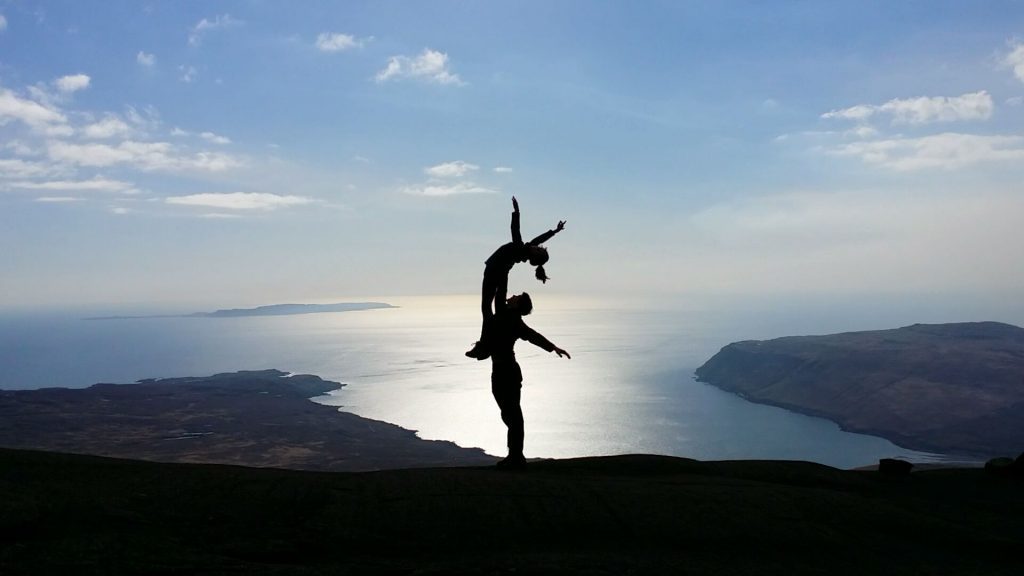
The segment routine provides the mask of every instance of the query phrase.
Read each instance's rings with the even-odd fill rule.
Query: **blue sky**
[[[314,2],[36,2],[0,0],[0,293],[5,307],[43,307],[68,304],[236,305],[339,300],[362,296],[474,293],[485,259],[506,238],[511,195],[520,198],[527,237],[567,219],[567,231],[551,242],[550,292],[603,295],[730,294],[953,294],[996,299],[1024,291],[1024,189],[1024,5],[1020,2]],[[527,270],[514,271],[513,289],[537,289]]]

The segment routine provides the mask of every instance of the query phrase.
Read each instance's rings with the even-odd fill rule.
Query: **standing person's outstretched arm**
[[[568,352],[557,346],[545,337],[528,326],[525,323],[520,321],[519,330],[519,337],[543,349],[548,352],[555,352],[560,357],[564,357],[572,359]]]
[[[547,232],[543,233],[530,241],[528,244],[538,246],[550,239],[556,234],[564,229],[565,221],[559,221],[555,229],[549,230]]]

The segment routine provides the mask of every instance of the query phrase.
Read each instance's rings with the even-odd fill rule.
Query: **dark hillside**
[[[366,473],[306,472],[210,465],[166,464],[0,449],[0,574],[440,574],[444,573],[687,574],[1020,574],[1024,564],[1018,544],[1024,540],[1024,491],[1019,480],[989,475],[980,469],[921,471],[902,479],[799,462],[704,462],[656,456],[629,456],[536,462],[523,472],[500,472],[490,468],[409,469]]]

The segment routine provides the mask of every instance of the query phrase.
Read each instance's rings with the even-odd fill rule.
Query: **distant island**
[[[115,320],[153,318],[180,318],[184,317],[221,318],[259,316],[274,316],[355,311],[391,308],[397,308],[391,304],[375,302],[359,302],[355,303],[313,304],[284,304],[268,305],[251,308],[222,309],[211,312],[198,312],[187,314],[167,315],[117,316],[108,316],[88,318],[88,320]]]
[[[429,441],[418,438],[414,432],[392,424],[364,418],[309,400],[343,385],[311,375],[290,375],[274,369],[220,374],[208,377],[144,380],[134,384],[97,384],[85,389],[0,390],[0,447],[64,452],[168,462],[211,463],[310,470],[359,471],[409,467],[492,464],[497,460],[478,449],[467,449],[446,441]]]
[[[929,324],[917,324],[897,329],[814,336],[785,337],[766,341],[745,341],[729,344],[695,371],[698,380],[738,394],[747,399],[833,420],[846,430],[877,435],[911,449],[961,455],[983,456],[1018,455],[1024,448],[1024,328],[996,322]]]

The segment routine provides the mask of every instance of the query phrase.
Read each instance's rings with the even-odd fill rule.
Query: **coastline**
[[[364,418],[311,400],[316,397],[343,387],[341,383],[324,380],[318,376],[286,373],[279,370],[228,372],[205,377],[146,379],[133,384],[98,384],[82,389],[0,390],[0,447],[30,449],[167,462],[233,464],[247,466],[332,471],[356,471],[458,465],[488,465],[497,460],[480,449],[461,447],[452,442],[423,440],[415,432],[390,423]]]
[[[969,464],[982,464],[992,456],[979,453],[963,453],[949,452],[943,447],[900,435],[892,434],[886,430],[855,426],[836,418],[834,414],[827,413],[800,405],[753,397],[723,385],[701,379],[695,375],[694,380],[734,395],[748,402],[775,407],[795,413],[825,420],[834,424],[841,430],[845,432],[882,438],[901,448],[914,451],[927,453],[934,456],[941,461],[947,461]]]

